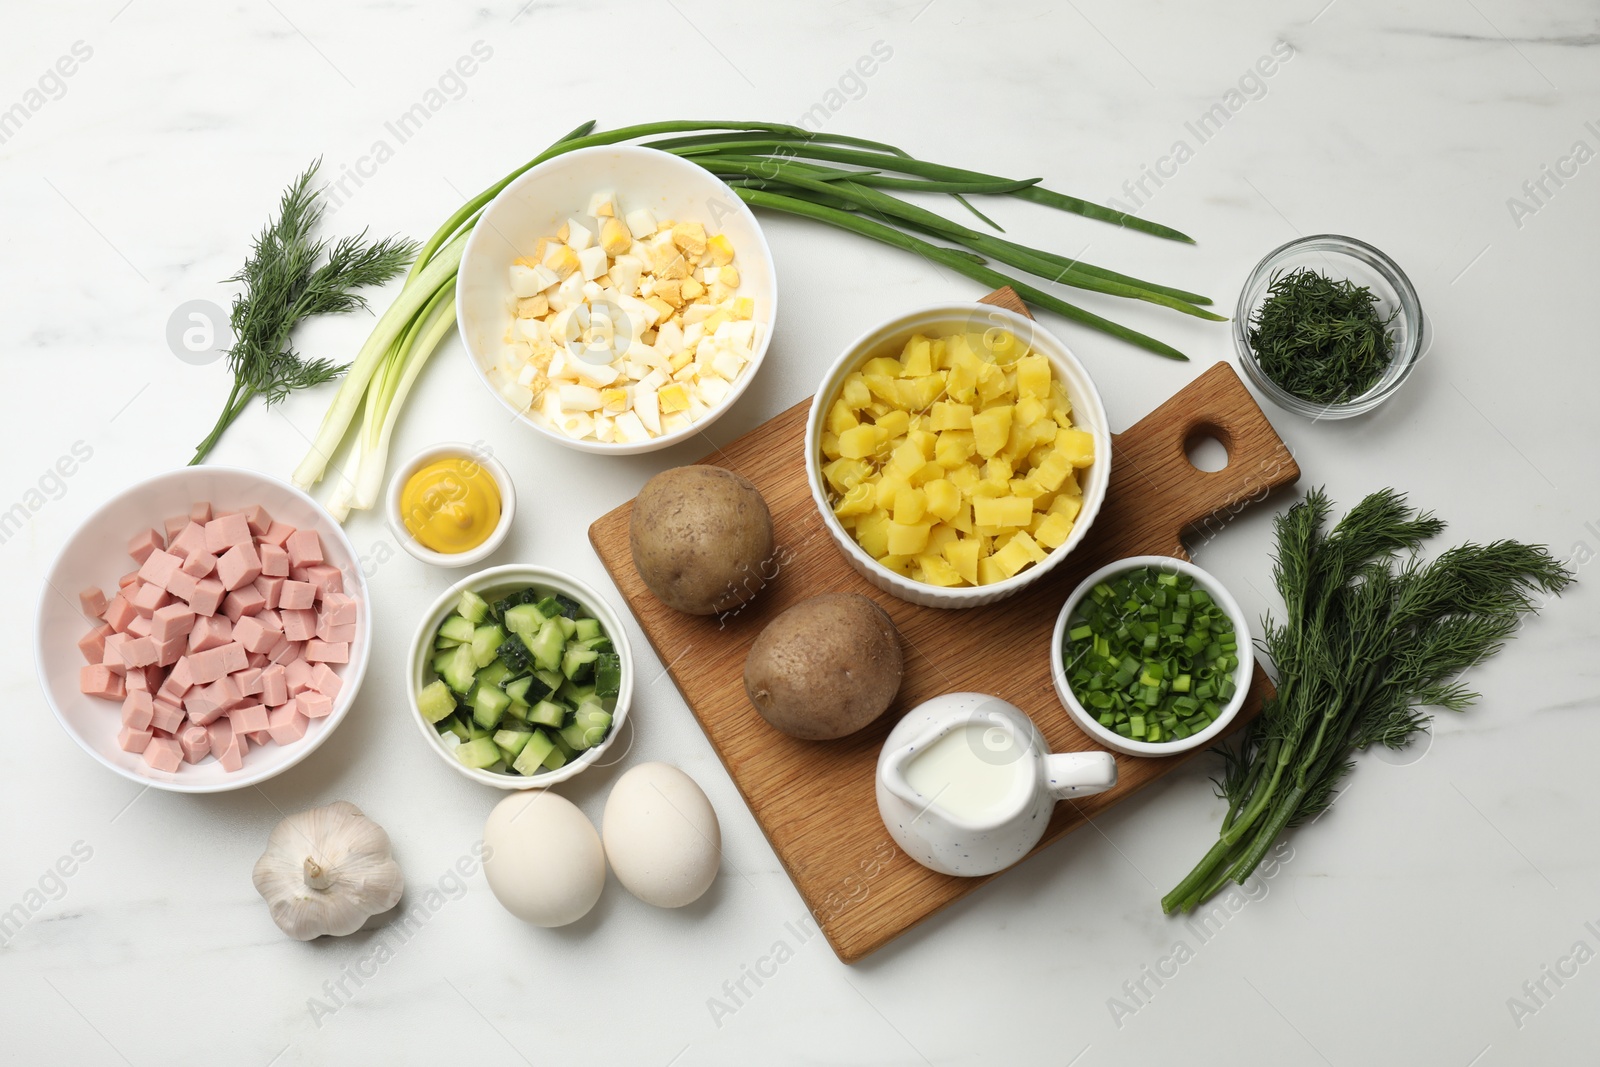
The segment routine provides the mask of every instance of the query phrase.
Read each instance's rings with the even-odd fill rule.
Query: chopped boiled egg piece
[[[558,280],[564,280],[580,267],[580,263],[576,251],[571,247],[563,243],[550,245],[546,251],[542,265],[554,273]]]
[[[568,412],[580,411],[585,412],[598,410],[603,407],[603,400],[598,389],[580,384],[562,384],[559,388],[559,396],[562,409]]]
[[[607,218],[601,221],[599,236],[599,246],[609,257],[617,257],[626,253],[633,243],[633,237],[625,223],[615,218]]]
[[[649,209],[641,207],[627,213],[625,217],[625,222],[632,236],[640,242],[656,233],[658,227],[657,222],[653,214]]]
[[[594,239],[594,232],[576,219],[569,219],[566,224],[567,234],[563,239],[574,251],[580,252],[590,247]]]
[[[608,267],[608,258],[605,249],[597,245],[583,249],[578,253],[579,269],[585,281],[590,281],[607,272]]]
[[[587,205],[586,214],[599,218],[613,217],[617,214],[615,193],[611,190],[600,190],[591,194]]]
[[[646,388],[642,382],[636,387],[632,406],[633,410],[647,430],[654,434],[658,435],[662,432],[657,392],[654,388]]]

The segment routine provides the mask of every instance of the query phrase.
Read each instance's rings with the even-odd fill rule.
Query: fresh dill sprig
[[[282,193],[277,216],[254,238],[251,254],[239,272],[225,281],[243,285],[234,298],[229,319],[235,342],[228,352],[228,365],[235,378],[229,397],[212,431],[197,447],[189,465],[200,463],[252,400],[259,397],[268,405],[283,401],[292,391],[334,380],[346,367],[321,358],[306,359],[292,347],[292,331],[303,320],[313,315],[338,314],[368,307],[366,298],[355,290],[389,281],[403,271],[416,253],[416,243],[393,236],[368,244],[365,232],[330,243],[312,236],[325,210],[312,183],[320,161],[315,161]]]
[[[1302,266],[1286,273],[1275,272],[1269,282],[1268,296],[1250,318],[1248,339],[1258,364],[1269,379],[1291,395],[1318,404],[1340,404],[1358,397],[1378,382],[1391,362],[1393,341],[1389,327],[1395,316],[1379,317],[1377,299],[1368,287],[1356,285],[1348,279],[1334,279]]]
[[[1478,698],[1456,676],[1500,649],[1545,595],[1559,594],[1575,577],[1543,547],[1506,540],[1458,545],[1425,562],[1414,553],[1445,524],[1410,507],[1402,495],[1388,488],[1365,498],[1329,531],[1330,501],[1319,488],[1275,520],[1274,582],[1286,608],[1282,619],[1264,621],[1262,645],[1279,672],[1278,690],[1233,749],[1224,751],[1224,772],[1213,784],[1229,805],[1217,842],[1188,876],[1162,900],[1164,911],[1191,911],[1232,881],[1243,883],[1284,830],[1312,820],[1329,805],[1341,780],[1353,767],[1352,753],[1375,744],[1402,749],[1432,721],[1428,708],[1462,711]]]

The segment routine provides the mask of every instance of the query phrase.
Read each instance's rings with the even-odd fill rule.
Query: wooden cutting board
[[[1211,534],[1239,511],[1300,476],[1294,459],[1230,366],[1219,362],[1134,426],[1114,437],[1109,491],[1088,537],[1051,575],[1012,599],[981,609],[945,610],[913,606],[871,586],[852,569],[825,529],[809,491],[802,447],[810,400],[803,401],[700,461],[736,470],[757,486],[771,510],[777,543],[794,557],[771,584],[737,614],[722,619],[681,615],[648,592],[633,565],[629,545],[630,502],[601,517],[590,528],[590,540],[840,960],[855,962],[989,879],[940,875],[916,864],[891,841],[878,815],[874,788],[876,758],[888,731],[907,710],[941,692],[980,691],[1004,697],[1034,718],[1053,751],[1092,750],[1096,745],[1073,725],[1052,687],[1048,650],[1056,614],[1080,578],[1107,562],[1141,553],[1187,556],[1181,540],[1186,533]],[[748,703],[741,678],[747,649],[771,618],[803,598],[827,591],[861,592],[888,610],[904,640],[905,678],[894,707],[870,727],[836,742],[808,742],[789,738],[770,727]],[[1058,804],[1039,848],[1045,847],[1177,767],[1187,756],[1156,758],[1118,757],[1119,785],[1106,793]],[[1219,472],[1204,473],[1187,461],[1186,440],[1209,434],[1228,448],[1229,460]],[[1239,724],[1256,714],[1271,685],[1258,666]],[[1015,292],[1002,288],[984,301],[1028,314]]]

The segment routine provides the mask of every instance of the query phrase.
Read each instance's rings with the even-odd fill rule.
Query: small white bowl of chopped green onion
[[[478,572],[444,591],[424,616],[414,639],[406,673],[413,718],[432,749],[455,770],[476,781],[502,789],[540,788],[566,780],[602,760],[624,725],[630,702],[633,666],[628,640],[618,615],[593,589],[569,575],[537,566],[505,565]]]
[[[1138,756],[1167,756],[1207,746],[1228,729],[1245,701],[1255,661],[1249,627],[1236,601],[1211,574],[1187,561],[1167,556],[1139,556],[1120,560],[1092,573],[1079,584],[1061,608],[1051,641],[1052,673],[1058,696],[1077,726],[1097,742],[1119,753]]]

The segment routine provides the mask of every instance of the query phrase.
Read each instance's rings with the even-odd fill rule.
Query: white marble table
[[[55,546],[109,493],[188,457],[228,390],[222,366],[180,362],[163,339],[169,314],[186,300],[228,301],[228,277],[286,181],[319,153],[331,177],[353,171],[330,228],[425,235],[464,199],[588,116],[607,124],[690,116],[826,121],[828,129],[891,139],[927,156],[1031,176],[1102,202],[1115,197],[1200,239],[1186,248],[1016,203],[994,209],[1013,233],[1210,294],[1228,308],[1256,259],[1297,232],[1349,232],[1393,254],[1416,280],[1437,339],[1399,398],[1359,423],[1313,424],[1270,411],[1306,473],[1344,503],[1391,482],[1449,518],[1455,538],[1521,537],[1587,559],[1600,549],[1592,307],[1600,210],[1600,31],[1592,5],[1507,3],[1003,4],[940,0],[785,8],[678,0],[634,4],[340,5],[278,0],[231,5],[112,1],[9,8],[0,117],[0,202],[5,203],[1,511],[22,504],[27,519],[0,543],[6,742],[0,749],[0,911],[27,915],[0,940],[0,1059],[17,1064],[551,1063],[608,1063],[1553,1064],[1591,1062],[1600,977],[1600,886],[1595,574],[1472,678],[1485,700],[1402,758],[1366,758],[1329,816],[1294,836],[1270,877],[1204,930],[1163,918],[1155,901],[1203,851],[1221,815],[1203,759],[852,969],[804,931],[802,904],[670,682],[640,686],[630,760],[667,759],[702,782],[723,821],[723,876],[702,904],[664,914],[611,885],[589,920],[553,933],[519,925],[474,874],[408,941],[380,933],[303,945],[280,935],[250,886],[250,869],[279,813],[347,797],[388,826],[414,895],[449,880],[497,797],[440,767],[408,724],[399,670],[415,615],[453,577],[398,554],[375,515],[347,527],[371,565],[378,610],[374,661],[355,713],[321,751],[260,790],[197,798],[139,789],[94,765],[58,728],[39,696],[30,656],[33,596]],[[606,462],[553,448],[503,420],[451,339],[429,367],[398,432],[397,455],[448,438],[485,439],[518,469],[529,506],[497,560],[553,563],[609,589],[585,529],[660,467],[696,459],[701,447]],[[726,441],[807,395],[838,348],[878,315],[980,289],[909,257],[786,219],[768,219],[785,305],[762,377],[711,435]],[[1057,323],[1101,385],[1115,429],[1128,425],[1215,361],[1235,359],[1226,327],[1117,308],[1194,354],[1184,366]],[[245,415],[214,456],[286,476],[329,399],[325,392]],[[1269,510],[1244,514],[1198,552],[1255,614],[1268,608]],[[306,350],[347,359],[368,328],[355,316],[305,329]],[[613,772],[593,772],[561,790],[596,818]],[[660,668],[636,630],[644,680]],[[390,126],[422,103],[402,141]],[[477,51],[470,78],[448,73]]]

